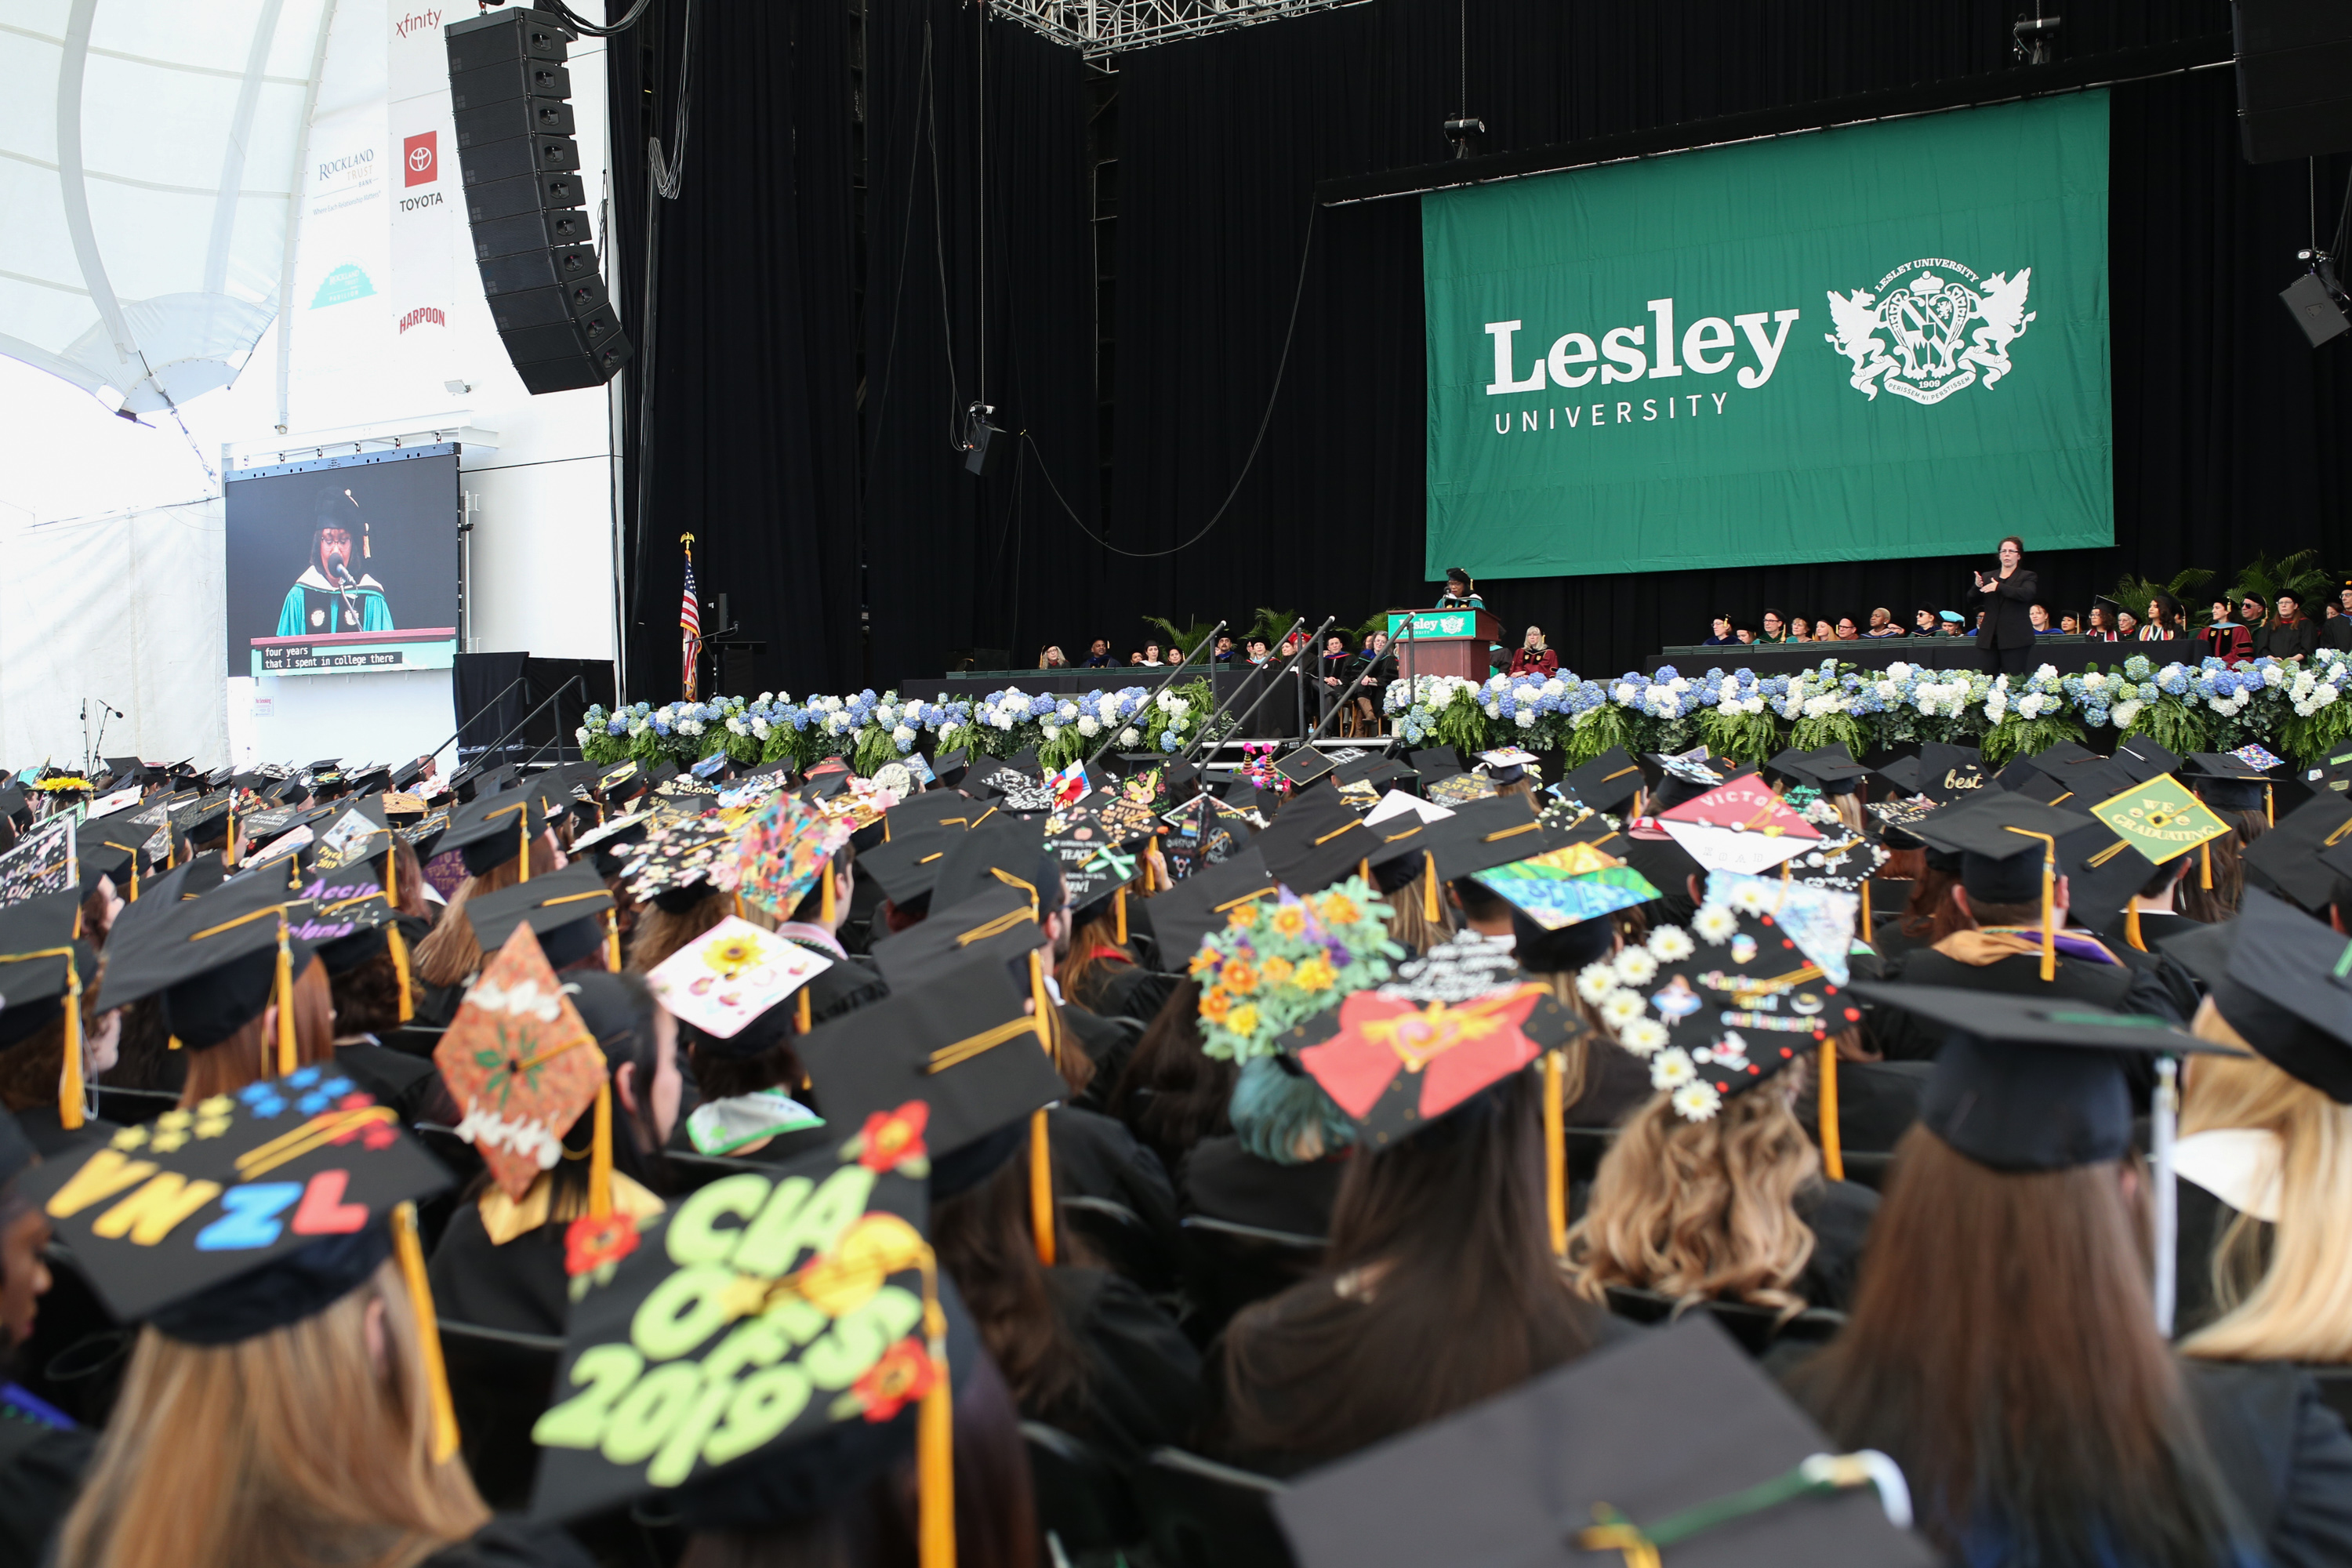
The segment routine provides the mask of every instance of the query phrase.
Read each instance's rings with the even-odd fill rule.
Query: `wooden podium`
[[[1491,672],[1489,647],[1501,641],[1501,624],[1496,616],[1482,606],[1464,609],[1427,609],[1390,615],[1391,651],[1397,656],[1400,677],[1409,679],[1423,675],[1454,677],[1483,684]]]

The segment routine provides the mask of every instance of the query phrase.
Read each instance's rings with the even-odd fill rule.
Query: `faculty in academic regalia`
[[[354,576],[352,567],[356,525],[364,533],[358,505],[348,490],[329,487],[320,489],[316,500],[316,521],[306,565],[283,599],[275,635],[282,637],[392,630],[395,625],[381,584],[363,570]]]

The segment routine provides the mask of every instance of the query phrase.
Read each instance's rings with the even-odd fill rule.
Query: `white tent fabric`
[[[230,383],[281,303],[306,121],[313,101],[332,0],[11,0],[0,18],[0,353],[41,367],[133,414],[160,409]]]
[[[130,716],[106,720],[103,754],[134,754],[163,763],[191,756],[208,768],[226,761],[227,741],[222,696],[226,605],[223,501],[214,498],[104,518],[17,528],[0,535],[0,550],[13,582],[40,584],[40,591],[0,593],[0,763],[20,767],[47,759],[80,765],[83,760],[82,703],[89,701],[89,735],[96,742],[102,700]]]

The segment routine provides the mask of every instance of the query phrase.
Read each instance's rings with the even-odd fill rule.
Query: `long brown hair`
[[[1198,1016],[1200,984],[1189,975],[1179,981],[1139,1042],[1108,1102],[1108,1112],[1127,1124],[1139,1141],[1154,1151],[1169,1170],[1202,1139],[1232,1131],[1227,1111],[1237,1072],[1234,1063],[1206,1057]]]
[[[432,930],[418,942],[413,954],[415,975],[425,984],[442,988],[463,984],[481,968],[484,954],[464,910],[473,897],[518,885],[521,880],[521,858],[517,856],[482,875],[469,877],[460,885]],[[530,841],[530,874],[535,878],[558,870],[553,839],[544,833]]]
[[[395,1265],[385,1262],[367,1282],[313,1317],[230,1345],[199,1346],[168,1339],[151,1327],[142,1331],[119,1402],[79,1499],[60,1530],[57,1563],[67,1568],[399,1568],[473,1534],[489,1518],[462,1462],[434,1463],[426,1381],[408,1295]],[[371,1353],[366,1320],[379,1305],[384,1317],[385,1365]]]
[[[2240,834],[2232,833],[2218,837],[2185,857],[2191,862],[2179,881],[2175,907],[2187,917],[2206,923],[2223,923],[2236,917],[2242,901],[2244,875]],[[2210,854],[2211,887],[2205,886],[2206,879],[2200,857]]]
[[[1053,1307],[1030,1221],[1030,1139],[1024,1131],[1013,1156],[978,1185],[931,1205],[931,1232],[940,1267],[953,1279],[987,1349],[1024,1412],[1049,1410],[1077,1394],[1086,1382],[1085,1354]],[[1065,1237],[1056,1220],[1056,1258],[1064,1257]]]
[[[1922,862],[1908,901],[1896,926],[1901,934],[1931,946],[1962,927],[1961,916],[1951,896],[1951,889],[1960,884],[1958,874]]]
[[[1579,1294],[1600,1303],[1612,1284],[1647,1289],[1678,1300],[1737,1300],[1795,1313],[1809,1303],[1793,1288],[1812,1256],[1816,1237],[1792,1206],[1796,1193],[1819,1178],[1820,1158],[1790,1107],[1805,1076],[1801,1063],[1775,1082],[1730,1099],[1712,1121],[1685,1121],[1661,1093],[1633,1115],[1601,1163],[1586,1212],[1569,1234],[1569,1263]]]
[[[639,973],[646,973],[732,913],[735,902],[732,893],[709,886],[705,895],[683,910],[669,910],[649,900],[638,906],[636,921],[629,940],[626,968]]]
[[[1945,1554],[1997,1546],[2001,1560],[2053,1565],[2126,1562],[2151,1568],[2229,1562],[2230,1509],[2188,1401],[2178,1365],[2155,1325],[2142,1244],[2115,1163],[2042,1173],[1997,1173],[1959,1153],[1926,1128],[1915,1125],[1901,1142],[1844,1331],[1791,1378],[1792,1389],[1843,1447],[1887,1452],[1908,1477],[1921,1529]]]
[[[1544,1194],[1538,1092],[1532,1076],[1522,1072],[1403,1140],[1377,1150],[1360,1149],[1341,1182],[1323,1272],[1276,1298],[1244,1309],[1226,1332],[1226,1406],[1237,1448],[1308,1461],[1344,1455],[1507,1389],[1592,1348],[1588,1312],[1570,1291],[1550,1251]]]
[[[278,1041],[269,1008],[224,1039],[205,1048],[186,1050],[186,1072],[179,1104],[185,1109],[215,1096],[231,1093],[252,1083],[278,1076]],[[331,984],[323,962],[315,957],[293,978],[292,1003],[298,1064],[303,1067],[333,1059],[334,1026]]]
[[[1087,998],[1095,993],[1098,972],[1120,963],[1120,957],[1097,954],[1098,947],[1124,956],[1127,966],[1134,966],[1133,950],[1117,942],[1115,918],[1108,912],[1089,918],[1073,931],[1066,954],[1058,962],[1056,979],[1065,996],[1084,1005],[1094,1005]]]

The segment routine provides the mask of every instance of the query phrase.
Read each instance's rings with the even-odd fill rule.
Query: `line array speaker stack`
[[[513,7],[446,26],[451,94],[469,227],[488,302],[510,361],[533,395],[604,384],[629,360],[633,352],[601,279],[580,164],[566,60],[573,31],[548,13]]]
[[[2298,159],[2352,150],[2352,5],[2343,0],[2239,0],[2233,6],[2233,28],[2243,154],[2251,163]]]

